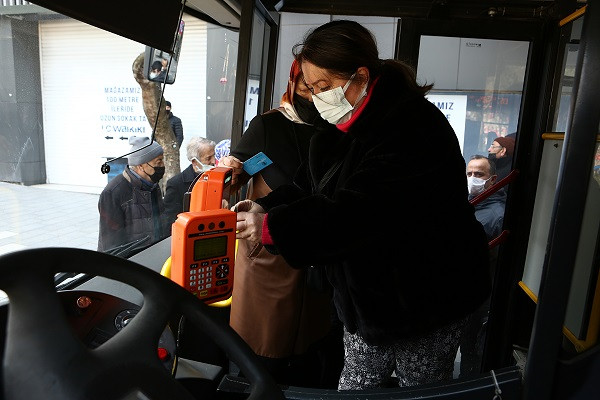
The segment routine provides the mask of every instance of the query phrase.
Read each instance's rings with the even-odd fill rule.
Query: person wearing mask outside
[[[499,135],[492,143],[488,149],[488,158],[496,163],[497,180],[500,180],[507,176],[510,172],[512,167],[512,160],[515,144],[515,140],[512,136],[503,137]]]
[[[335,353],[335,336],[327,336],[331,328],[331,293],[307,284],[307,271],[291,268],[281,256],[272,254],[265,250],[261,244],[243,240],[239,241],[236,259],[236,273],[231,308],[230,325],[250,346],[259,357],[278,383],[306,387],[336,387],[343,357],[340,332],[338,343],[338,354]],[[219,165],[234,167],[233,183],[236,187],[244,184],[251,179],[246,198],[253,199],[264,196],[280,186],[291,183],[298,168],[307,159],[310,141],[315,132],[314,122],[320,119],[318,112],[310,100],[310,92],[302,81],[299,64],[294,61],[291,68],[287,89],[281,100],[280,107],[253,118],[236,148],[231,150],[231,155],[221,159]],[[251,177],[241,169],[244,161],[261,151],[274,162]]]
[[[488,241],[490,241],[500,235],[503,225],[503,219],[506,200],[506,195],[501,189],[475,206],[475,215],[478,221],[483,225]],[[473,155],[467,165],[466,173],[469,193],[469,200],[482,193],[496,183],[497,179],[495,163],[484,156],[478,155]]]
[[[372,33],[354,21],[333,21],[314,29],[294,51],[314,103],[322,118],[331,124],[328,129],[316,132],[311,139],[306,167],[298,171],[294,184],[281,186],[257,201],[244,200],[237,205],[237,238],[265,246],[268,251],[279,254],[293,267],[325,266],[329,280],[334,289],[334,300],[338,315],[344,326],[344,366],[338,386],[339,390],[361,390],[385,385],[395,368],[400,387],[451,379],[462,330],[467,316],[480,306],[490,293],[487,243],[484,231],[468,201],[464,162],[456,136],[444,115],[424,96],[432,86],[419,86],[412,69],[397,60],[381,60]],[[436,163],[428,163],[432,141],[445,150],[436,156]],[[444,165],[442,180],[439,165]]]
[[[467,377],[480,371],[484,345],[489,306],[489,298],[485,303],[469,316],[462,335],[460,345],[461,360],[460,365],[460,377]],[[499,190],[486,199],[475,205],[475,216],[485,230],[488,242],[499,236],[502,232],[506,195],[503,190]],[[493,186],[497,180],[495,163],[484,156],[474,154],[467,165],[466,172],[469,195],[469,201]],[[493,279],[497,255],[497,247],[490,251],[490,275]]]
[[[164,205],[161,191],[158,183],[164,174],[163,149],[158,143],[146,137],[139,137],[133,136],[129,138],[132,153],[128,157],[128,165],[121,174],[112,179],[100,194],[98,205],[100,215],[98,251],[115,253],[117,247],[124,250],[124,246],[131,246],[147,244],[160,240],[170,234],[170,225],[164,221]]]
[[[178,214],[183,212],[183,200],[185,192],[190,191],[190,186],[197,176],[215,166],[215,142],[206,138],[197,136],[191,138],[186,147],[187,158],[190,162],[190,165],[180,173],[172,177],[167,181],[164,200],[165,204],[165,211],[168,223],[173,223],[176,219]]]
[[[161,83],[163,83],[165,79],[166,75],[166,60],[161,61],[157,60],[151,64],[151,69],[149,74],[149,78],[154,81]]]
[[[180,147],[182,143],[184,138],[183,133],[183,129],[181,119],[177,117],[172,113],[171,108],[171,101],[165,101],[165,106],[168,116],[169,122],[173,131],[174,132],[178,147]]]

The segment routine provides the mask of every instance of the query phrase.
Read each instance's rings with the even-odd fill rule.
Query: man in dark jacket
[[[119,175],[112,179],[101,193],[98,204],[100,214],[98,251],[119,255],[125,255],[131,250],[151,243],[166,237],[170,231],[170,226],[165,222],[162,195],[158,182],[164,174],[163,151],[162,147],[156,142],[151,143],[149,138],[132,136],[129,140],[133,153],[128,156],[128,167]]]
[[[181,146],[184,137],[183,134],[183,129],[181,119],[175,116],[174,115],[171,110],[171,101],[165,101],[166,110],[168,113],[168,118],[172,129],[175,135],[178,146]]]
[[[206,138],[198,137],[193,137],[187,145],[187,157],[191,164],[180,173],[169,179],[166,186],[166,193],[164,197],[166,218],[169,224],[174,222],[178,214],[183,212],[183,201],[184,193],[188,191],[192,183],[197,175],[214,167],[215,165],[215,142]]]
[[[475,215],[477,219],[483,226],[489,241],[497,237],[502,231],[504,210],[506,199],[506,195],[504,191],[498,191],[475,206]],[[497,177],[495,163],[483,156],[479,155],[474,155],[467,165],[466,174],[468,182],[469,194],[469,200],[486,190],[496,183]]]
[[[512,167],[512,161],[515,145],[515,141],[514,137],[509,135],[505,137],[500,136],[496,138],[488,149],[488,158],[496,163],[497,179],[500,180],[507,176],[510,172]]]
[[[489,308],[489,299],[483,305],[470,315],[465,325],[460,345],[461,358],[460,371],[460,376],[465,377],[480,372]],[[502,231],[506,197],[505,191],[499,190],[486,199],[475,205],[475,216],[482,225],[486,233],[488,242],[499,236]],[[469,200],[490,188],[496,183],[497,179],[495,163],[484,156],[474,155],[467,165],[466,171],[469,193]],[[490,267],[494,267],[496,262],[497,248],[490,250]]]

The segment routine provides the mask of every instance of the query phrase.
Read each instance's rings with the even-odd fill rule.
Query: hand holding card
[[[243,168],[245,172],[252,176],[266,167],[272,164],[272,160],[267,157],[263,152],[260,152],[255,155],[247,160],[243,164]]]

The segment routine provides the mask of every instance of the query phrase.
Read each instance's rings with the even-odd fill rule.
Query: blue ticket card
[[[247,160],[243,164],[243,168],[245,172],[252,176],[266,167],[273,163],[263,152],[260,152],[255,155]]]

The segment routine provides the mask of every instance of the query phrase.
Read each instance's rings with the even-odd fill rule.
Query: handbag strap
[[[319,182],[316,189],[316,193],[318,194],[322,193],[323,190],[342,165],[345,159],[345,155],[347,154],[347,151],[352,145],[357,138],[353,138],[348,145],[344,146],[343,151],[338,151],[338,159],[334,163],[327,171],[323,176]]]
[[[342,165],[344,159],[340,159],[334,163],[324,175],[321,179],[317,187],[316,192],[318,194],[322,193],[322,191]]]

